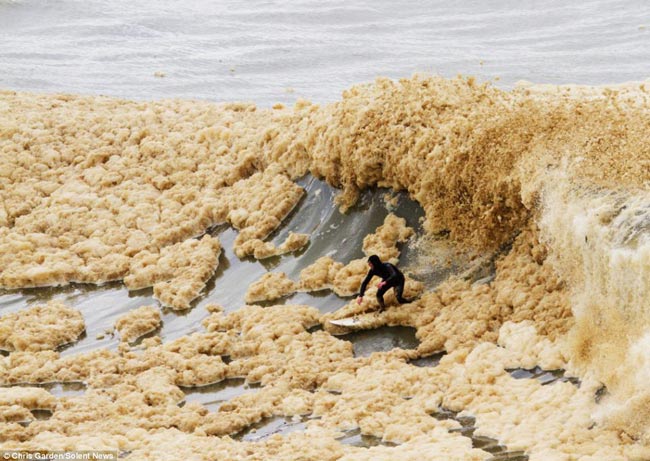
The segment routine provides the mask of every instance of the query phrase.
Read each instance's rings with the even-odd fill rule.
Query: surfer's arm
[[[367,275],[363,281],[360,288],[359,297],[363,297],[368,284],[374,275],[372,270],[370,271],[369,271]]]

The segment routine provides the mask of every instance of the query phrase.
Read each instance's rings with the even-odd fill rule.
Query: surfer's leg
[[[395,287],[395,292],[397,301],[402,304],[406,302],[408,302],[403,298],[402,294],[403,295],[404,284],[400,284],[396,286]]]
[[[402,304],[409,303],[413,300],[403,298],[403,292],[404,290],[405,280],[403,279],[394,287],[397,301]]]
[[[391,288],[390,286],[385,285],[378,289],[376,296],[380,307],[380,310],[384,311],[383,310],[385,309],[385,305],[384,301],[383,296],[387,290]]]

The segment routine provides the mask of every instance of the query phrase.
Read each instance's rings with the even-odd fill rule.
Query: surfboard
[[[340,319],[332,320],[328,321],[334,325],[346,327],[351,327],[359,324],[360,323],[358,315],[353,317],[349,317]]]
[[[329,323],[333,325],[349,328],[367,328],[377,323],[377,312],[372,312],[374,313],[369,313],[352,316],[339,319],[329,320]]]

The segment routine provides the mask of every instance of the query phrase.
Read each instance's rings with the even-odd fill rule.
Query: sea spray
[[[647,232],[650,224],[650,195],[641,191],[629,190],[614,191],[571,183],[565,175],[555,175],[544,193],[545,203],[540,222],[543,237],[552,249],[552,258],[557,269],[570,284],[575,325],[570,334],[572,365],[582,374],[592,374],[605,385],[608,393],[598,412],[599,418],[608,425],[625,430],[635,437],[647,438],[650,415],[646,405],[649,399],[648,380],[650,376],[650,335],[650,236]]]

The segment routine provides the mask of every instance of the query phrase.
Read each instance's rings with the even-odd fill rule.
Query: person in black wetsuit
[[[403,293],[405,281],[405,277],[396,266],[390,263],[383,263],[377,255],[371,255],[368,259],[369,271],[366,277],[361,284],[359,296],[356,303],[361,304],[367,286],[374,275],[379,277],[383,280],[378,284],[377,299],[380,306],[380,310],[384,311],[385,307],[383,297],[384,293],[394,287],[397,300],[401,303],[408,303],[412,301],[402,297]]]

